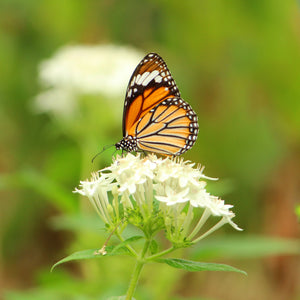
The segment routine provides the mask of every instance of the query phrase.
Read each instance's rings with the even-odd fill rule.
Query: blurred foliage
[[[212,192],[221,195],[229,203],[235,205],[236,221],[246,232],[290,238],[299,238],[299,227],[294,206],[299,202],[300,96],[299,5],[293,1],[254,0],[250,1],[230,0],[173,1],[59,0],[2,0],[0,4],[0,185],[1,191],[0,214],[0,288],[5,290],[4,299],[102,299],[124,293],[130,276],[131,262],[116,258],[110,258],[98,264],[91,262],[73,265],[63,271],[49,272],[51,265],[65,255],[86,248],[100,247],[106,237],[102,226],[71,191],[94,170],[109,164],[114,150],[108,150],[92,165],[89,160],[105,145],[121,139],[121,122],[111,123],[110,114],[103,114],[103,103],[99,95],[99,111],[95,110],[90,118],[94,130],[89,133],[79,119],[76,124],[82,135],[74,135],[64,124],[57,122],[49,115],[35,113],[32,108],[33,99],[40,91],[37,76],[39,62],[51,56],[58,48],[67,44],[88,44],[109,43],[132,45],[145,52],[158,52],[166,61],[181,91],[182,97],[190,103],[199,116],[200,131],[197,143],[184,157],[207,166],[205,172],[209,176],[220,178],[220,182],[209,186]],[[186,275],[181,271],[170,270],[167,266],[146,268],[141,282],[144,287],[137,291],[136,299],[169,299],[173,296],[215,299],[223,297],[230,299],[296,299],[299,294],[299,263],[291,257],[269,258],[262,264],[258,257],[279,253],[295,254],[295,241],[279,242],[257,239],[244,241],[240,232],[232,241],[224,230],[214,245],[199,245],[198,253],[221,253],[219,258],[226,257],[226,251],[239,249],[240,268],[248,272],[249,280],[233,275],[225,280],[219,275]],[[114,107],[105,106],[109,113]],[[102,128],[103,124],[108,124],[108,130]],[[98,230],[91,229],[93,222]],[[91,217],[91,224],[85,221]],[[243,243],[246,248],[237,247]],[[123,98],[118,105],[123,106]],[[247,255],[252,252],[252,259]]]

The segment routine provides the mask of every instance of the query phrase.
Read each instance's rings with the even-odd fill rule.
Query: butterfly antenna
[[[103,147],[102,151],[101,151],[94,156],[91,161],[93,163],[96,157],[101,154],[106,150],[114,146],[114,144],[110,144],[112,145],[107,145]]]
[[[114,156],[114,155],[117,151],[117,149],[113,152],[112,156]]]

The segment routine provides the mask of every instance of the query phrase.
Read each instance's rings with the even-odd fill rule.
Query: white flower
[[[203,208],[210,207],[213,197],[205,190],[206,182],[200,180],[198,185],[190,185],[190,191],[189,196],[190,202],[193,207],[199,207]]]
[[[156,195],[156,199],[160,201],[168,203],[166,204],[169,205],[173,205],[177,203],[187,202],[190,199],[187,197],[189,190],[189,188],[186,188],[178,192],[170,187],[171,186],[166,186],[165,191],[165,195],[167,196],[160,196]],[[161,187],[160,188],[161,190]]]
[[[110,191],[114,188],[114,211],[118,212],[120,203],[122,204],[126,214],[126,209],[138,208],[142,216],[151,216],[155,201],[159,202],[159,208],[164,218],[166,232],[168,239],[174,243],[179,243],[189,240],[195,242],[203,238],[223,225],[228,223],[237,230],[241,230],[232,220],[234,213],[230,210],[233,206],[227,204],[222,200],[215,196],[210,195],[205,188],[207,183],[202,179],[213,179],[203,175],[203,168],[193,168],[194,164],[177,159],[168,158],[164,159],[158,158],[154,155],[150,155],[143,158],[138,153],[136,157],[130,153],[123,157],[117,156],[111,166],[100,171],[98,176],[87,182],[81,182],[81,189],[76,191],[89,197],[92,202],[96,203],[96,199],[105,199],[100,203],[108,203],[108,198],[103,195],[106,185],[106,193]],[[219,222],[210,229],[199,236],[199,233],[205,223],[211,217],[219,217]],[[198,221],[194,219],[197,214],[192,213],[197,209],[201,209],[202,215]],[[190,231],[193,221],[197,222],[196,226]],[[98,203],[93,206],[99,207]]]
[[[67,118],[73,115],[77,108],[77,103],[74,99],[74,94],[70,90],[59,88],[54,89],[52,88],[40,93],[36,96],[34,106],[34,110],[39,113],[46,112],[50,112],[59,117]]]
[[[195,169],[193,168],[195,164],[188,161],[181,159],[176,158],[173,160],[166,158],[160,163],[160,167],[157,173],[157,180],[160,182],[164,182],[170,179],[174,179],[174,178],[178,179],[179,186],[183,188],[190,184],[199,185],[199,180],[202,178],[213,180],[218,180],[215,178],[211,178],[206,176],[202,173],[204,168],[199,167]]]
[[[95,96],[99,96],[99,102],[102,99],[108,101],[123,99],[129,79],[135,67],[143,55],[141,52],[131,47],[111,45],[82,45],[64,46],[55,53],[54,56],[41,62],[39,66],[39,81],[46,90],[37,95],[33,104],[34,111],[52,113],[59,117],[65,117],[72,116],[77,106],[81,96],[89,95]],[[117,109],[112,112],[118,115],[121,113],[122,105],[118,105]]]
[[[212,196],[211,197],[211,201],[209,207],[213,215],[217,216],[221,216],[228,217],[235,215],[230,210],[231,207],[232,209],[233,205],[226,205],[224,201],[216,197]]]
[[[158,182],[164,182],[171,178],[178,178],[179,174],[180,174],[181,166],[175,163],[176,162],[167,158],[162,161],[160,161],[160,166],[157,172],[156,178]]]
[[[113,222],[114,215],[110,208],[111,208],[111,204],[109,203],[108,192],[114,189],[115,184],[105,177],[98,173],[92,173],[92,177],[91,180],[81,181],[79,185],[80,189],[75,188],[75,193],[78,193],[84,196],[87,196],[98,214],[106,224],[112,224]]]
[[[156,166],[156,165],[150,161],[146,160],[141,160],[139,154],[135,156],[129,153],[128,153],[126,157],[117,156],[117,158],[110,167],[104,169],[104,171],[110,171],[111,173],[105,175],[108,177],[117,180],[120,186],[119,190],[121,193],[127,191],[131,194],[135,193],[137,185],[145,183],[148,178],[152,179],[154,177],[153,170]]]
[[[99,188],[109,191],[112,190],[113,185],[110,180],[109,180],[104,176],[100,173],[92,173],[92,176],[91,180],[81,181],[80,184],[81,190],[75,189],[75,191],[80,193],[81,195],[88,196],[95,196],[95,194]]]
[[[127,83],[135,67],[143,55],[142,53],[130,47],[110,45],[76,45],[72,46],[67,46],[60,48],[53,57],[40,63],[40,72],[39,76],[42,84],[47,87],[47,86],[66,89],[80,93],[96,94],[100,93],[110,98],[124,95]]]

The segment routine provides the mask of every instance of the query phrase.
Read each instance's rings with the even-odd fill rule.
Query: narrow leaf
[[[124,247],[128,244],[139,240],[143,238],[143,236],[135,236],[131,237],[125,240],[119,244],[114,247],[111,253],[114,254],[115,254],[117,250]]]
[[[222,264],[211,263],[207,263],[192,261],[174,258],[169,258],[165,259],[156,259],[155,261],[159,262],[160,263],[165,263],[172,267],[185,270],[188,271],[194,272],[201,271],[221,271],[238,272],[247,275],[247,273],[243,271],[228,265]]]
[[[51,271],[52,272],[55,267],[63,263],[70,262],[68,261],[81,260],[88,259],[101,258],[106,256],[119,255],[131,255],[131,253],[124,247],[120,247],[115,251],[113,251],[115,247],[113,246],[107,246],[105,249],[106,252],[105,255],[98,254],[99,249],[91,249],[79,251],[72,254],[62,259],[56,263],[52,266]]]

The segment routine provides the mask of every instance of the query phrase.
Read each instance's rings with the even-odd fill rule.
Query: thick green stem
[[[126,300],[131,300],[134,294],[142,268],[145,263],[144,257],[147,252],[148,249],[150,244],[150,240],[147,240],[144,245],[140,258],[137,259],[136,263],[127,292],[126,296]]]
[[[126,296],[126,300],[131,300],[135,291],[137,284],[142,268],[144,264],[144,262],[140,260],[137,260],[132,276]]]

